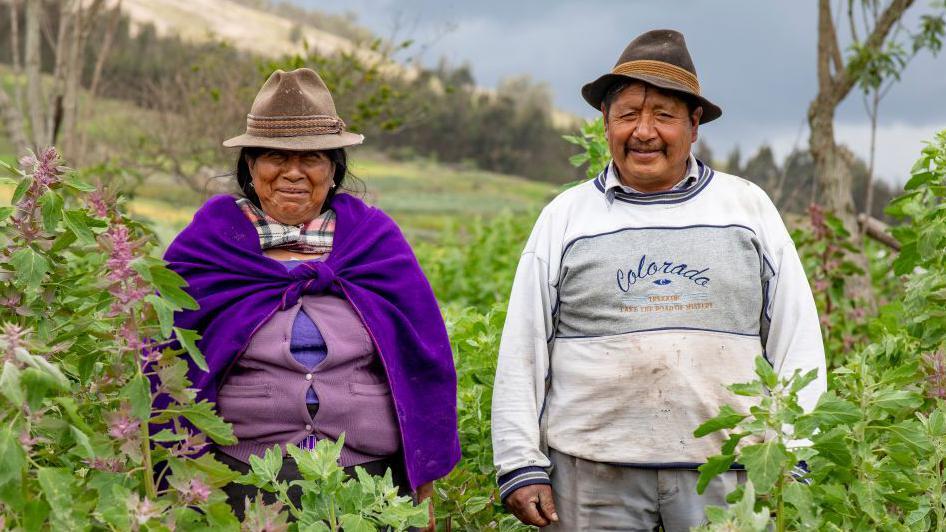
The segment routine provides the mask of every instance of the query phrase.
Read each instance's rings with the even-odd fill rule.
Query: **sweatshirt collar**
[[[615,200],[629,203],[640,204],[660,204],[677,203],[685,201],[699,193],[709,182],[713,176],[713,170],[690,154],[687,161],[687,174],[669,190],[649,193],[641,192],[621,182],[612,159],[605,170],[601,172],[595,180],[595,185],[604,195],[605,199],[610,206]]]

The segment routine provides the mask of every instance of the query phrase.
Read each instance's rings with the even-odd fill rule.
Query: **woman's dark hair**
[[[257,194],[252,185],[252,178],[247,161],[247,157],[254,160],[265,153],[272,151],[278,151],[270,148],[252,147],[243,147],[240,151],[236,167],[236,177],[238,186],[243,195],[258,207],[262,208]],[[348,171],[347,160],[347,153],[344,147],[322,151],[334,165],[333,181],[336,187],[330,189],[323,204],[323,211],[328,207],[332,198],[338,190],[342,189],[346,182],[346,177],[350,175]]]

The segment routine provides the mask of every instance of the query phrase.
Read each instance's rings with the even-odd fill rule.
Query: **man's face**
[[[669,189],[684,177],[691,144],[696,141],[698,126],[702,108],[698,108],[690,115],[685,101],[668,92],[664,92],[654,86],[640,82],[634,82],[618,93],[607,112],[603,107],[607,140],[612,157],[624,183],[644,192],[652,192]]]

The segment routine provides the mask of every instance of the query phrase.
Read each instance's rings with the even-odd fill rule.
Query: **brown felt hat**
[[[682,34],[674,30],[663,29],[649,31],[639,36],[629,43],[610,72],[583,86],[581,91],[584,98],[595,110],[600,110],[603,98],[612,84],[630,79],[642,81],[661,88],[686,94],[696,99],[703,108],[703,113],[699,123],[706,123],[720,117],[722,113],[720,108],[702,96],[697,74]]]
[[[361,144],[365,138],[361,135],[345,131],[345,122],[338,117],[332,97],[324,82],[314,70],[301,68],[288,72],[277,70],[269,77],[257,95],[247,117],[246,133],[222,142],[225,147],[258,147],[297,151],[327,150]]]

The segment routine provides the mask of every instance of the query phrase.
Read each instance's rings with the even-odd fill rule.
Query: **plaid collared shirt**
[[[320,255],[328,254],[332,249],[336,217],[334,211],[330,209],[325,211],[321,215],[307,223],[294,226],[281,223],[267,215],[247,198],[239,198],[236,203],[256,228],[262,250],[277,248],[305,254]]]

